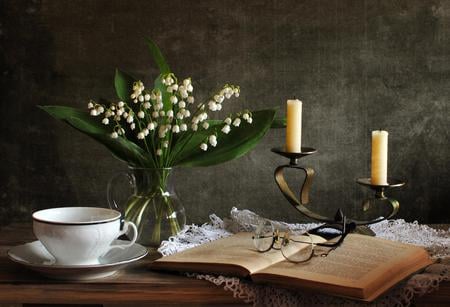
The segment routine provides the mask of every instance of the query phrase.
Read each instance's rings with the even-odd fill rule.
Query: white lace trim
[[[370,304],[325,295],[305,293],[283,289],[265,285],[258,285],[238,278],[200,274],[187,274],[188,276],[199,279],[207,280],[232,292],[234,297],[242,299],[244,302],[251,303],[255,306],[317,306],[324,305],[329,306],[345,304],[347,306],[409,306],[414,298],[436,290],[442,281],[450,281],[450,230],[436,230],[425,225],[421,225],[416,222],[408,223],[401,219],[385,221],[370,226],[377,236],[391,240],[424,246],[433,258],[438,261],[434,264],[429,266],[422,272],[414,275],[399,284],[387,293]],[[221,238],[226,237],[241,231],[253,231],[260,217],[256,214],[248,210],[239,210],[233,207],[229,219],[221,219],[214,214],[210,216],[211,222],[200,226],[192,225],[188,226],[179,234],[162,243],[158,251],[165,256]],[[305,224],[288,224],[283,222],[273,221],[275,227],[281,229],[289,229],[293,231],[304,231],[318,225],[313,223]]]

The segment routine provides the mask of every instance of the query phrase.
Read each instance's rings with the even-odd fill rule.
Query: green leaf
[[[150,167],[154,166],[153,161],[147,152],[134,143],[120,137],[116,139],[110,138],[111,129],[97,121],[95,118],[86,113],[74,108],[62,106],[37,106],[55,118],[63,121],[99,142],[109,149],[117,158],[131,165],[144,167],[146,166]]]
[[[271,128],[277,129],[280,128],[285,128],[287,123],[286,122],[286,118],[284,117],[278,117],[274,119],[272,123]]]
[[[125,102],[130,101],[130,95],[132,91],[133,85],[133,84],[136,80],[136,79],[129,75],[124,72],[123,72],[118,69],[116,69],[114,82],[117,95],[120,99],[121,100]]]
[[[151,39],[147,38],[146,41],[154,60],[158,66],[161,74],[165,75],[166,74],[170,73],[171,71],[161,51],[157,45]]]
[[[274,109],[264,110],[252,112],[253,120],[252,124],[242,121],[240,127],[232,127],[231,131],[227,134],[222,133],[220,130],[224,123],[211,122],[214,124],[209,129],[196,132],[186,146],[178,156],[173,165],[192,166],[209,166],[225,162],[242,156],[254,148],[270,127],[276,112],[275,108]],[[209,146],[207,151],[202,151],[199,147],[202,142],[211,134],[215,127],[218,131],[218,143],[216,147]]]

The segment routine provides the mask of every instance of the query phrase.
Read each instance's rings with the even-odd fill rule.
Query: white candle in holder
[[[296,98],[292,100],[287,100],[287,113],[286,118],[287,116],[286,139],[286,152],[301,152],[301,143],[302,121],[302,102]]]
[[[387,173],[388,151],[388,132],[381,130],[372,131],[372,140],[371,163],[371,183],[375,185],[387,185]]]

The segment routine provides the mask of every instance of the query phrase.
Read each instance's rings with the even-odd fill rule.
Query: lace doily
[[[436,230],[425,225],[420,225],[416,222],[410,223],[398,218],[398,220],[383,221],[369,227],[376,233],[377,237],[385,238],[390,240],[424,246],[436,263],[427,267],[423,272],[416,274],[405,280],[370,304],[356,301],[319,294],[304,293],[265,285],[258,285],[238,278],[200,274],[186,274],[191,277],[210,281],[218,286],[222,286],[225,290],[232,291],[234,296],[256,306],[313,306],[322,305],[331,306],[336,305],[357,306],[409,306],[414,298],[425,294],[437,289],[441,281],[450,281],[450,230]],[[163,241],[158,251],[165,256],[243,231],[253,231],[260,219],[258,215],[248,210],[239,210],[233,207],[229,218],[223,220],[214,214],[210,216],[210,223],[201,226],[191,225],[186,227],[182,232],[166,241]],[[288,224],[283,222],[273,221],[275,227],[281,229],[289,229],[293,231],[305,231],[318,225],[316,224]]]

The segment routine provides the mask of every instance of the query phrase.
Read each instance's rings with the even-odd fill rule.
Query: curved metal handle
[[[379,217],[372,220],[367,221],[355,220],[351,220],[354,222],[358,225],[367,225],[377,223],[391,218],[397,214],[399,210],[400,205],[398,201],[394,199],[386,197],[385,197],[383,193],[381,197],[377,192],[375,199],[376,199],[389,202],[392,208],[391,212],[385,217]],[[363,203],[365,203],[369,200],[367,200]],[[364,210],[368,210],[365,207]]]
[[[275,180],[279,188],[282,193],[292,206],[305,216],[317,221],[328,223],[334,222],[334,219],[316,213],[312,211],[305,206],[309,203],[309,193],[314,175],[314,170],[311,168],[305,168],[294,165],[284,165],[277,167],[274,174]],[[290,188],[284,177],[284,168],[290,168],[302,170],[305,174],[305,178],[300,191],[300,201],[295,195]],[[354,223],[357,225],[366,225],[376,223],[392,217],[399,211],[399,202],[394,199],[385,197],[383,193],[381,197],[380,195],[375,196],[379,199],[387,200],[393,209],[387,217],[379,217],[375,219],[366,221],[362,220],[348,219],[349,221]]]
[[[314,175],[314,170],[311,168],[305,168],[294,165],[284,165],[277,167],[274,174],[275,180],[280,190],[285,197],[289,202],[293,206],[304,215],[315,220],[326,222],[332,222],[335,220],[330,218],[317,214],[313,212],[304,206],[309,203],[309,191],[312,184],[313,179]],[[284,177],[284,172],[283,172],[285,168],[290,168],[302,170],[305,174],[305,178],[301,188],[300,195],[300,202],[290,188]]]

